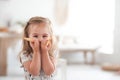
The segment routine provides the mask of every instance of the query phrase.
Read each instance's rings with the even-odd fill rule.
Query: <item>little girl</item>
[[[52,30],[51,25],[51,23],[49,19],[42,17],[32,17],[28,22],[25,27],[24,30],[23,44],[23,48],[20,54],[19,53],[20,60],[24,69],[25,73],[25,76],[26,80],[55,80],[55,76],[56,62],[55,64],[56,60],[56,42],[55,37]]]

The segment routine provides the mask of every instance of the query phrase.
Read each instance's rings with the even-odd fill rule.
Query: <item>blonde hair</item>
[[[36,16],[38,17],[32,17],[27,23],[24,29],[23,38],[25,37],[29,37],[29,29],[31,24],[33,24],[44,23],[48,25],[49,26],[47,26],[50,32],[51,40],[51,47],[49,51],[48,51],[50,56],[54,57],[54,53],[57,48],[57,44],[56,41],[57,43],[55,35],[53,33],[51,25],[52,25],[50,20],[48,18],[40,17]],[[23,39],[23,46],[22,50],[18,56],[20,60],[20,54],[25,54],[29,55],[33,52],[31,46],[30,48],[30,43],[27,41]],[[27,51],[24,53],[22,52]]]

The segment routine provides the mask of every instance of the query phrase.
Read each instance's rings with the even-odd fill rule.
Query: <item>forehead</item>
[[[45,33],[49,33],[48,25],[44,23],[39,23],[35,24],[31,24],[29,27],[31,28],[29,28],[29,32],[30,34],[35,33],[39,33],[40,34]]]

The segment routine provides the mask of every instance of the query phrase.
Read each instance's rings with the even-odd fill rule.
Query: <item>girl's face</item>
[[[50,34],[49,30],[47,26],[49,26],[45,23],[39,23],[37,24],[31,24],[29,30],[29,37],[32,38],[36,38],[40,41],[50,38]]]

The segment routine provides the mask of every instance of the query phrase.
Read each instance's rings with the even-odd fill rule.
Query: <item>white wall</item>
[[[113,54],[105,54],[99,53],[96,55],[96,59],[97,63],[107,63],[105,62],[110,63],[120,63],[120,0],[115,0],[115,17],[113,17],[115,20],[115,24],[114,22],[113,27],[115,25],[114,31],[114,35],[113,46],[114,50]],[[83,55],[79,55],[75,56],[75,58],[73,55],[70,54],[69,56],[65,55],[64,56],[68,58],[68,61],[70,58],[70,61],[72,56],[73,57],[72,60],[73,62],[74,57],[75,59],[76,62],[76,59],[78,63],[79,60],[83,60],[83,57],[80,57]],[[107,14],[105,13],[104,12],[104,10],[100,10],[102,11],[101,14],[103,11],[103,15],[104,14]],[[76,15],[77,17],[75,18],[74,16],[75,20],[78,16],[78,15]],[[111,24],[107,23],[105,23],[109,25]],[[105,43],[106,44],[108,41],[105,42]],[[106,4],[105,4],[106,6],[108,5]],[[107,16],[109,14],[108,12]],[[71,13],[73,13],[72,11]],[[81,11],[80,13],[82,13]],[[104,22],[106,22],[105,20]],[[101,25],[103,25],[102,23]],[[109,29],[108,27],[107,29]]]
[[[120,0],[116,0],[116,10],[115,23],[115,30],[114,34],[115,32],[114,39],[115,37],[114,44],[114,48],[115,54],[119,55],[120,53]]]
[[[115,23],[114,36],[114,53],[112,54],[100,54],[99,56],[99,60],[101,63],[104,62],[119,63],[120,65],[120,0],[114,0],[116,1],[115,4]]]
[[[0,17],[2,17],[1,21],[3,22],[4,21],[8,21],[6,20],[2,20],[5,18],[8,19],[8,17],[10,17],[12,22],[12,23],[16,21],[21,20],[25,21],[31,17],[34,16],[42,16],[50,18],[52,20],[53,20],[54,4],[54,0],[5,0],[7,1],[2,0],[1,2],[0,0]],[[7,18],[5,17],[7,16]]]

